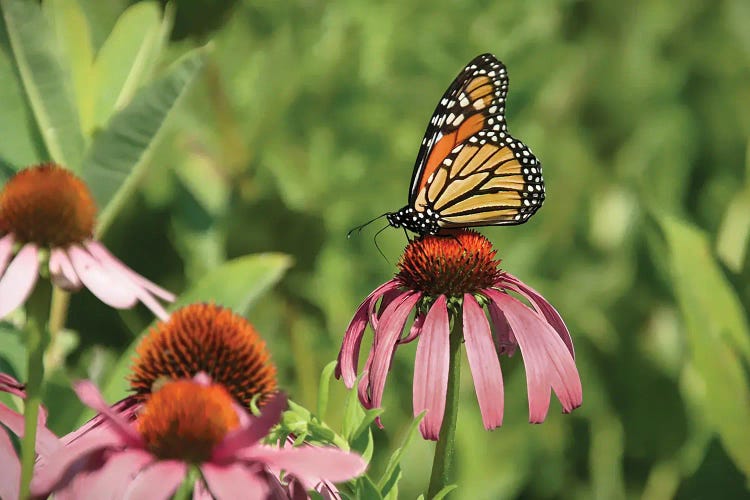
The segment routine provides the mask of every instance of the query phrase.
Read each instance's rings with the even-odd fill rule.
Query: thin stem
[[[50,308],[51,284],[45,280],[40,280],[37,284],[34,291],[26,303],[27,319],[26,337],[28,362],[27,367],[26,396],[24,403],[24,435],[21,441],[21,475],[20,498],[24,499],[31,498],[29,489],[36,457],[35,447],[37,431],[37,425],[43,387],[44,369],[44,353],[49,342],[49,336],[47,330]]]
[[[57,333],[64,328],[67,316],[68,307],[70,300],[70,293],[65,291],[55,286],[53,289],[50,309],[49,330],[50,334],[54,339]]]
[[[451,483],[454,461],[456,427],[457,422],[460,376],[460,350],[463,334],[460,307],[459,312],[454,314],[450,334],[450,351],[448,380],[446,396],[446,403],[443,421],[436,446],[430,482],[427,495],[428,499],[434,498],[440,491]]]

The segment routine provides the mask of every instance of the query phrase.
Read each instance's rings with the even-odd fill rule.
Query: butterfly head
[[[421,235],[432,234],[437,234],[440,229],[438,222],[439,218],[438,214],[427,207],[424,211],[419,211],[409,206],[406,206],[396,212],[387,214],[387,219],[390,225],[396,228],[403,227],[408,230]]]

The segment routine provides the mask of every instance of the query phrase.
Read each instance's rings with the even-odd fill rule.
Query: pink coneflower
[[[150,395],[136,421],[130,423],[109,408],[94,385],[89,382],[81,382],[74,388],[82,401],[106,417],[110,425],[97,428],[75,442],[53,453],[44,467],[38,470],[32,482],[32,494],[43,495],[66,489],[80,462],[95,454],[104,463],[97,470],[87,470],[85,479],[76,485],[93,498],[169,498],[186,478],[190,467],[197,467],[200,472],[198,498],[232,499],[236,498],[261,499],[285,493],[283,487],[269,471],[273,469],[282,469],[290,476],[318,481],[346,481],[362,473],[367,466],[360,456],[339,449],[306,447],[287,449],[262,445],[261,440],[279,420],[286,402],[284,396],[276,396],[267,402],[260,417],[253,417],[237,404],[222,385],[212,383],[204,373],[193,379],[168,382]]]
[[[0,193],[0,318],[4,317],[24,303],[31,293],[40,273],[40,260],[45,263],[54,284],[71,292],[85,286],[104,303],[116,308],[130,308],[139,300],[162,319],[169,317],[157,298],[172,302],[174,295],[132,271],[114,256],[99,242],[93,238],[96,215],[95,203],[86,185],[69,171],[55,164],[43,164],[23,169],[10,179]]]
[[[420,431],[426,439],[437,440],[443,420],[448,379],[451,324],[461,329],[485,429],[494,429],[502,424],[504,405],[503,379],[498,355],[512,355],[518,346],[525,361],[530,419],[532,423],[544,422],[550,403],[550,389],[554,390],[566,414],[581,405],[582,390],[570,335],[560,315],[540,294],[507,272],[501,271],[490,242],[475,231],[461,231],[449,236],[427,236],[410,242],[398,264],[400,271],[395,277],[372,292],[358,308],[346,332],[338,359],[336,373],[350,389],[356,383],[360,346],[367,324],[374,330],[374,338],[359,386],[359,399],[366,408],[380,407],[386,379],[395,350],[400,345],[418,339],[413,386],[413,410],[415,416],[427,409],[426,417],[420,422]],[[416,313],[410,329],[404,336],[403,330],[412,312]],[[516,298],[515,293],[527,300],[528,305]]]
[[[0,489],[0,499],[16,499],[19,495],[21,471],[20,462],[9,436],[0,428]],[[42,408],[39,414],[36,436],[36,452],[40,457],[48,456],[54,451],[59,449],[62,445],[55,435],[46,426],[46,411]],[[18,437],[24,437],[24,416],[0,402],[0,426],[4,426]],[[9,393],[22,399],[26,397],[23,385],[7,374],[0,373],[0,392]]]

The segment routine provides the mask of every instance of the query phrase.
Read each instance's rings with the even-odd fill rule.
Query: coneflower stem
[[[33,473],[36,456],[35,447],[37,432],[37,424],[42,395],[44,372],[44,354],[49,341],[47,326],[50,310],[51,284],[45,280],[40,280],[26,303],[27,320],[26,329],[27,364],[26,391],[26,397],[24,401],[24,435],[21,441],[21,472],[20,499],[30,499],[30,492],[29,488]]]
[[[449,369],[444,416],[435,451],[431,476],[426,499],[432,499],[443,489],[451,483],[454,462],[455,440],[457,421],[461,363],[460,350],[462,342],[462,323],[460,310],[454,315],[450,334]]]

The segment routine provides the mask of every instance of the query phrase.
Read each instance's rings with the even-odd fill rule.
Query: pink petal
[[[471,294],[465,294],[463,302],[463,323],[465,346],[484,426],[490,430],[502,425],[504,406],[504,389],[501,369],[487,318],[482,308]]]
[[[504,314],[493,301],[488,300],[488,309],[492,324],[496,337],[497,352],[502,355],[506,355],[512,357],[516,350],[517,342]]]
[[[138,298],[128,284],[124,284],[112,275],[81,247],[73,244],[68,250],[68,254],[78,276],[85,286],[98,298],[106,304],[119,309],[125,309],[134,306]]]
[[[414,306],[421,299],[421,293],[410,292],[390,304],[383,313],[375,334],[374,357],[369,375],[372,394],[372,407],[381,407],[382,399],[387,374],[390,369],[392,357],[398,340],[402,333],[406,321]]]
[[[108,268],[115,268],[139,286],[156,296],[168,302],[174,302],[176,297],[170,292],[160,287],[144,277],[135,272],[123,263],[112,254],[100,242],[91,240],[85,243],[86,248],[101,262]]]
[[[13,247],[15,240],[13,234],[8,234],[0,238],[0,278],[3,274],[13,253]]]
[[[373,329],[377,329],[377,324],[383,312],[388,305],[402,295],[404,292],[398,289],[399,285],[395,280],[391,280],[382,286],[381,286],[378,293],[381,297],[378,305],[378,300],[371,300],[369,308],[369,318],[370,324]],[[370,296],[376,296],[374,293]]]
[[[19,460],[14,447],[9,437],[4,430],[0,428],[0,464],[2,464],[2,480],[0,480],[0,498],[7,499],[16,499],[19,495],[21,468]]]
[[[257,467],[248,468],[242,464],[236,463],[225,465],[220,465],[212,463],[203,463],[200,468],[211,494],[218,500],[244,499],[253,500],[262,500],[268,498],[270,491],[266,476],[262,475]]]
[[[101,431],[89,433],[73,445],[62,447],[48,456],[42,465],[36,468],[31,485],[31,490],[34,496],[45,496],[57,487],[63,486],[59,484],[70,468],[75,466],[78,461],[84,459],[94,453],[103,449],[120,447],[126,444],[118,433]]]
[[[219,461],[231,458],[239,450],[256,444],[267,435],[271,428],[279,422],[282,412],[287,408],[287,399],[285,395],[280,393],[275,396],[263,406],[260,416],[256,417],[250,417],[249,425],[238,429],[229,433],[219,445],[215,449],[213,455],[214,460]]]
[[[123,416],[115,411],[106,403],[97,387],[91,381],[85,380],[74,383],[74,390],[81,401],[86,405],[95,410],[107,418],[112,425],[112,430],[122,435],[123,440],[127,442],[131,446],[140,447],[144,445],[140,435]]]
[[[427,313],[419,340],[415,357],[413,383],[413,411],[415,417],[427,409],[427,413],[420,423],[420,432],[425,439],[437,440],[444,416],[449,367],[449,336],[450,330],[446,296],[440,295]]]
[[[36,245],[29,243],[24,246],[7,267],[5,274],[0,277],[0,318],[4,317],[16,309],[24,303],[32,291],[37,280],[39,271],[38,252]]]
[[[514,276],[505,272],[505,278],[515,286],[508,287],[525,297],[532,305],[537,312],[541,313],[555,330],[563,341],[573,357],[575,357],[574,348],[570,334],[561,316],[555,308],[540,294],[535,290]]]
[[[64,250],[60,248],[54,248],[51,252],[49,262],[49,268],[52,281],[57,286],[65,290],[72,291],[80,289],[82,284],[78,276],[75,271],[72,263]]]
[[[425,315],[417,313],[415,317],[412,325],[410,329],[409,334],[398,341],[399,344],[406,344],[412,342],[420,333],[423,327],[423,324],[425,319]]]
[[[184,462],[173,460],[165,460],[155,462],[149,467],[142,470],[132,481],[123,498],[142,500],[159,500],[171,498],[174,493],[185,478],[187,473],[187,466]]]
[[[202,478],[195,481],[194,485],[193,490],[192,500],[214,500],[213,496],[207,488],[205,482]]]
[[[268,446],[258,446],[243,452],[243,458],[257,461],[273,469],[279,469],[300,479],[309,484],[313,485],[323,480],[334,482],[340,482],[352,479],[360,475],[365,471],[367,464],[363,458],[354,453],[331,447],[302,446],[294,448],[279,448]]]
[[[569,412],[582,404],[582,389],[579,375],[574,361],[567,347],[556,331],[538,314],[513,297],[495,290],[486,290],[485,293],[503,310],[519,344],[526,368],[529,403],[530,421],[535,424],[544,421],[549,405],[551,386],[561,403],[565,412]]]
[[[374,349],[371,349],[366,360],[358,386],[358,397],[361,403],[364,407],[369,409],[373,408],[372,403],[372,393],[370,385],[370,379],[369,375],[374,355]]]
[[[125,492],[133,481],[136,475],[150,463],[156,460],[154,456],[145,450],[135,449],[126,449],[119,452],[113,453],[102,467],[89,473],[89,478],[78,488],[75,497],[84,500],[94,500],[106,498],[124,498]]]
[[[396,282],[392,280],[381,285],[368,296],[360,305],[346,330],[341,349],[339,353],[337,366],[335,372],[337,379],[342,377],[347,388],[352,388],[356,380],[356,374],[359,357],[361,341],[366,327],[370,308],[384,293],[396,287]]]
[[[0,391],[12,394],[23,399],[27,396],[24,390],[24,385],[17,381],[16,379],[9,375],[4,373],[0,373]]]
[[[100,427],[112,428],[108,418],[100,413],[98,413],[82,426],[60,438],[64,445],[68,445],[95,429]],[[133,421],[140,410],[142,406],[135,396],[129,396],[110,406],[110,410],[120,415],[125,421],[129,422]]]
[[[45,425],[46,415],[44,408],[40,408],[40,412],[38,422],[36,442],[35,448],[37,453],[42,456],[48,455],[60,448],[62,444],[55,434],[50,431]],[[17,436],[23,437],[25,424],[23,415],[15,411],[0,403],[0,423],[6,427]]]

